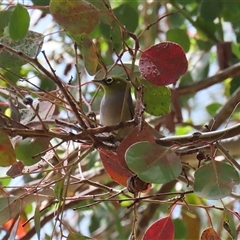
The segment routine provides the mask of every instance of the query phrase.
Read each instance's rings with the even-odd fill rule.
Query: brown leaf
[[[216,232],[212,227],[208,227],[210,228],[207,228],[202,232],[201,237],[200,239],[203,240],[221,240],[217,233]]]
[[[12,178],[14,178],[20,175],[22,175],[22,170],[24,169],[24,165],[22,161],[16,161],[18,162],[14,163],[6,173],[7,175],[8,176]]]

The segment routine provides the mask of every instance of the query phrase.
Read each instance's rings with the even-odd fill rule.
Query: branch
[[[230,67],[218,72],[219,73],[215,75],[197,82],[190,85],[185,86],[177,88],[175,91],[180,95],[190,94],[194,94],[199,91],[209,87],[217,83],[219,83],[230,77],[234,77],[240,75],[240,63],[236,63],[238,64],[235,64]]]
[[[166,147],[170,147],[177,144],[178,145],[193,143],[212,143],[215,141],[233,137],[240,134],[240,124],[239,124],[234,125],[234,126],[220,130],[208,132],[206,133],[196,132],[192,134],[189,134],[181,136],[166,137],[164,138],[156,139],[156,143]]]
[[[79,123],[83,129],[83,131],[85,131],[87,127],[84,121],[79,113],[79,109],[75,102],[72,98],[70,94],[65,87],[60,78],[56,75],[54,70],[51,66],[46,56],[44,51],[42,51],[43,54],[52,72],[52,73],[48,71],[45,67],[42,66],[40,62],[38,62],[37,58],[32,58],[23,53],[24,52],[14,50],[10,47],[3,44],[0,44],[0,50],[4,49],[12,53],[17,55],[25,60],[29,63],[31,63],[35,66],[41,71],[58,86],[64,96],[71,107],[72,110]],[[89,136],[95,144],[100,144],[97,138],[89,133]]]
[[[239,102],[240,96],[240,89],[239,87],[229,99],[227,103],[225,103],[217,113],[213,119],[208,123],[208,127],[209,125],[213,131],[214,130],[220,127],[220,126],[224,121],[230,117]]]

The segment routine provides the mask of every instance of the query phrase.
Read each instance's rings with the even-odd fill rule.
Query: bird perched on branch
[[[98,84],[102,87],[104,91],[104,95],[101,101],[100,108],[100,123],[105,126],[115,125],[121,122],[133,119],[134,115],[134,107],[130,91],[130,85],[124,78],[117,76],[110,76],[106,78],[101,80],[93,80],[93,82]],[[118,135],[124,138],[133,127],[125,127],[119,130]]]

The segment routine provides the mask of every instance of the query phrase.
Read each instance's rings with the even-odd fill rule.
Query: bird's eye
[[[109,77],[106,79],[106,82],[108,85],[112,83],[113,82],[113,78]]]

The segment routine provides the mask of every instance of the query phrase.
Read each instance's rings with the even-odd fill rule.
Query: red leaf
[[[127,186],[127,181],[129,178],[130,177],[134,175],[129,169],[125,168],[119,164],[117,155],[115,152],[101,149],[99,151],[100,157],[102,161],[104,167],[109,176],[116,182],[124,186]]]
[[[176,83],[180,76],[184,74],[187,70],[188,64],[184,51],[181,46],[175,43],[169,42],[162,42],[143,51],[140,59],[139,66],[140,71],[145,78],[149,81],[156,85],[163,86],[174,83]]]
[[[0,166],[2,167],[6,167],[11,165],[16,162],[16,157],[11,141],[10,141],[8,136],[5,132],[0,129]]]
[[[148,228],[143,237],[142,240],[163,240],[173,240],[174,238],[174,225],[172,220],[169,215],[167,217],[160,219],[155,222]]]
[[[25,213],[22,213],[20,217],[17,219],[17,223],[15,218],[13,218],[3,224],[3,228],[6,230],[12,229],[13,232],[13,225],[17,224],[18,225],[16,231],[16,235],[18,238],[19,239],[25,236],[25,235],[29,229],[30,227],[30,223],[28,223],[23,226],[22,225],[27,221],[27,217]]]
[[[128,148],[133,144],[139,141],[147,141],[153,143],[155,143],[155,141],[152,130],[153,131],[147,123],[144,123],[143,128],[139,132],[139,127],[135,127],[120,144],[117,150],[117,152],[110,151],[102,149],[99,149],[99,153],[104,167],[109,176],[116,182],[124,186],[128,186],[127,181],[128,183],[129,178],[135,175],[128,167],[125,160],[125,153]],[[143,192],[149,190],[150,184],[147,184],[147,188],[145,189],[138,190]],[[145,186],[143,181],[139,180],[140,188]]]

